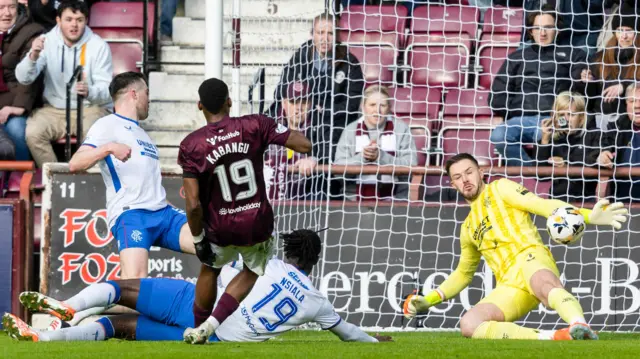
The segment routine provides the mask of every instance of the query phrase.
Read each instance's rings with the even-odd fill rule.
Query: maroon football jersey
[[[181,143],[178,158],[185,177],[198,178],[200,201],[204,211],[205,233],[207,239],[219,246],[250,246],[267,240],[272,234],[274,226],[274,215],[266,192],[263,171],[263,160],[264,154],[270,144],[284,146],[291,132],[284,126],[278,124],[272,119],[262,115],[249,115],[236,118],[227,117],[216,123],[211,123],[189,134]]]

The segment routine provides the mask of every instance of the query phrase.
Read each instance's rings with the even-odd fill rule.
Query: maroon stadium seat
[[[494,118],[488,103],[490,92],[485,90],[463,89],[458,90],[452,90],[447,93],[444,103],[443,118],[443,126],[473,125],[480,126],[491,126],[496,123],[501,122],[501,118]]]
[[[108,44],[111,50],[112,55],[113,71],[113,76],[120,74],[120,73],[129,71],[140,72],[140,66],[143,60],[143,50],[139,43],[135,42],[120,42],[108,41]]]
[[[496,43],[496,42],[505,43],[519,43],[524,29],[524,12],[522,8],[493,7],[488,9],[484,18],[484,24],[482,30],[482,35],[480,40],[481,44]]]
[[[349,46],[349,50],[359,61],[362,67],[365,81],[370,84],[381,84],[387,86],[392,86],[395,82],[395,70],[397,55],[397,51],[392,46]]]
[[[469,58],[467,51],[462,47],[454,45],[452,46],[427,46],[422,43],[414,43],[410,37],[405,56],[405,63],[409,68],[407,74],[408,78],[406,82],[414,86],[424,86],[444,88],[455,88],[466,87]]]
[[[485,46],[479,49],[477,60],[479,67],[477,68],[478,72],[476,75],[476,88],[491,89],[491,85],[495,76],[499,71],[504,62],[508,56],[510,54],[517,50],[518,46],[517,44],[509,45],[502,45],[497,44]]]
[[[343,11],[339,21],[338,28],[341,30],[339,36],[340,41],[345,43],[366,44],[376,44],[385,43],[389,44],[397,49],[403,48],[404,44],[404,35],[408,20],[408,11],[406,7],[399,5],[372,5],[362,6],[355,5],[348,7]]]
[[[427,35],[429,38],[429,42],[443,42],[447,39],[454,39],[458,42],[464,43],[470,53],[473,42],[477,38],[480,11],[476,7],[453,5],[429,5],[427,6],[421,6],[414,9],[410,32],[413,36],[420,35]]]
[[[461,126],[459,127],[445,127],[441,130],[439,138],[440,142],[440,146],[443,154],[441,163],[445,163],[451,157],[462,152],[466,152],[475,156],[481,166],[486,166],[490,165],[499,166],[499,160],[498,156],[494,151],[494,147],[489,141],[491,130],[490,128],[482,127]]]
[[[104,38],[135,39],[141,41],[143,40],[143,16],[144,2],[97,2],[91,7],[89,24],[90,28]],[[155,17],[154,6],[151,1],[148,5],[148,37],[150,42],[153,42],[154,36],[154,21]]]
[[[432,123],[438,120],[438,115],[441,105],[441,90],[433,88],[390,88],[389,93],[391,101],[391,111],[395,114],[397,118],[404,120],[410,127],[421,126],[432,130]]]
[[[413,140],[415,144],[417,153],[417,166],[424,166],[429,164],[429,154],[431,147],[431,136],[430,131],[428,127],[411,127],[411,131]]]

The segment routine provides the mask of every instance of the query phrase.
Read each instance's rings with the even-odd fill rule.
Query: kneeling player
[[[111,281],[89,286],[65,303],[54,300],[38,293],[26,292],[21,295],[21,301],[32,311],[43,311],[69,321],[74,310],[80,310],[95,306],[104,306],[115,303],[137,310],[143,315],[121,315],[100,318],[96,323],[52,331],[37,331],[11,314],[5,314],[3,324],[10,336],[20,340],[43,341],[102,340],[114,337],[136,340],[182,340],[185,333],[193,330],[194,320],[191,309],[195,298],[195,286],[185,281],[163,278],[148,278],[119,281]],[[276,259],[269,261],[265,275],[259,278],[252,291],[228,320],[219,327],[209,341],[264,341],[306,323],[317,322],[324,329],[330,330],[345,341],[375,342],[389,337],[371,337],[355,326],[343,321],[335,312],[331,304],[312,284],[308,276],[319,258],[321,243],[317,233],[307,230],[299,230],[283,236],[286,262]],[[37,297],[37,300],[24,301],[28,297]]]
[[[470,204],[470,213],[462,225],[460,234],[461,254],[457,269],[436,289],[424,296],[411,294],[404,303],[404,315],[409,318],[455,296],[470,284],[482,256],[495,274],[497,283],[496,288],[461,318],[460,327],[462,334],[466,337],[482,339],[598,339],[597,335],[587,324],[581,307],[576,298],[564,289],[559,277],[560,275],[550,251],[544,245],[529,213],[547,217],[557,208],[569,205],[563,201],[542,199],[515,182],[503,179],[485,185],[483,178],[484,173],[473,156],[463,153],[450,158],[446,164],[446,170],[450,177],[452,185]],[[538,306],[540,302],[557,312],[570,327],[554,331],[540,331],[522,327],[512,323]],[[579,209],[588,224],[609,225],[617,229],[626,221],[628,212],[620,202],[607,206],[608,201],[599,201],[593,210]]]

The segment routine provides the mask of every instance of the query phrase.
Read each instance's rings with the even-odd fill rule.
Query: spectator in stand
[[[313,21],[312,39],[302,45],[294,54],[283,70],[279,84],[276,88],[274,105],[270,108],[270,116],[275,117],[275,110],[283,96],[282,91],[290,82],[301,81],[309,85],[311,101],[312,115],[311,121],[312,133],[310,137],[312,143],[320,143],[327,144],[326,148],[330,148],[328,144],[335,145],[346,125],[358,119],[364,81],[362,70],[356,57],[352,55],[344,45],[334,43],[338,35],[334,33],[336,20],[333,15],[326,13],[315,17]],[[319,153],[317,157],[319,161],[327,161],[332,157],[330,153]]]
[[[605,168],[609,168],[626,166],[635,167],[640,167],[640,82],[636,82],[627,87],[625,92],[626,102],[626,113],[622,115],[614,122],[609,123],[607,130],[603,136],[602,151],[598,159],[599,165]],[[640,178],[630,178],[624,179],[617,176],[616,181],[610,181],[611,192],[619,199],[623,201],[640,201]]]
[[[76,95],[85,97],[83,112],[83,128],[86,132],[94,122],[107,114],[107,107],[112,106],[108,88],[113,74],[110,48],[107,43],[87,27],[88,10],[85,2],[75,1],[64,1],[58,8],[57,26],[47,34],[33,41],[31,49],[28,54],[16,67],[16,78],[22,84],[32,84],[44,72],[44,107],[34,111],[27,122],[26,133],[27,144],[36,163],[40,168],[45,162],[57,162],[51,143],[66,136],[66,85],[78,65],[83,66],[82,80],[76,83],[71,99],[72,119],[76,119]],[[72,121],[72,133],[75,133],[75,121]]]
[[[288,149],[277,146],[272,146],[267,154],[267,164],[271,168],[264,172],[271,199],[312,198],[323,197],[324,181],[324,175],[313,173],[318,163],[317,154],[325,151],[323,143],[313,143],[310,155],[300,154]],[[307,85],[301,82],[291,82],[281,92],[283,96],[277,108],[277,121],[287,127],[299,131],[307,136],[311,133],[310,120],[310,112],[311,104]],[[296,173],[289,172],[289,168],[294,168]]]
[[[29,16],[37,23],[43,26],[47,32],[57,25],[56,19],[57,15],[57,10],[61,2],[67,0],[20,0],[21,3],[27,5]],[[86,3],[88,8],[97,1],[83,1]]]
[[[334,163],[338,165],[382,165],[413,166],[417,164],[417,158],[416,147],[409,128],[403,121],[394,119],[390,112],[388,90],[383,86],[369,86],[365,91],[362,109],[363,116],[355,122],[347,126],[339,141]],[[345,186],[345,198],[352,200],[359,198],[364,199],[390,199],[394,197],[400,199],[408,199],[408,185],[409,181],[407,177],[395,177],[391,175],[359,175],[354,182],[348,181]]]
[[[556,13],[553,7],[544,6],[542,10],[530,13],[527,17],[527,28],[531,29],[529,33],[535,44],[517,50],[508,57],[500,69],[493,82],[490,97],[490,105],[494,113],[506,120],[492,131],[491,142],[495,144],[496,148],[506,159],[507,166],[530,166],[535,164],[522,145],[538,143],[541,138],[540,121],[544,118],[550,116],[555,98],[558,93],[569,90],[579,91],[579,83],[580,72],[586,62],[585,52],[576,48],[559,46],[555,44],[557,22]]]
[[[161,42],[172,42],[172,33],[173,28],[172,21],[176,14],[177,10],[178,0],[161,0],[160,28],[161,36]]]
[[[597,44],[598,36],[604,24],[605,14],[604,0],[582,0],[578,1],[574,0],[556,0],[556,5],[562,21],[563,27],[559,32],[557,43],[560,45],[572,46],[582,49],[586,54],[589,59],[597,50]]]
[[[587,117],[585,98],[579,94],[566,91],[558,95],[555,102],[552,117],[542,120],[542,137],[540,144],[536,147],[538,160],[542,165],[546,164],[556,167],[579,166],[587,166],[592,167],[597,165],[600,152],[602,133],[595,125],[595,119]],[[594,199],[598,181],[595,177],[591,179],[581,178],[562,178],[555,175],[551,189],[551,197],[567,202],[581,202],[585,200],[590,201]]]
[[[25,131],[27,118],[42,91],[42,83],[41,79],[29,85],[21,85],[16,78],[15,71],[17,65],[30,49],[33,41],[45,31],[41,26],[30,21],[26,14],[18,15],[18,4],[16,0],[0,0],[0,60],[2,77],[0,77],[0,125],[12,141],[15,147],[15,159],[25,161],[30,160],[29,151],[25,137]]]
[[[597,53],[589,68],[582,70],[581,75],[581,81],[587,84],[587,93],[589,97],[589,112],[596,114],[598,127],[605,128],[609,122],[614,121],[625,112],[625,102],[622,97],[627,87],[640,79],[640,36],[636,36],[640,30],[640,18],[635,15],[635,8],[625,3],[621,6],[620,11],[613,17],[612,24],[615,36],[608,41],[604,50]]]

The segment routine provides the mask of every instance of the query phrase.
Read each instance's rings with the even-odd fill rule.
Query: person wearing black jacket
[[[542,139],[536,149],[536,155],[539,165],[550,165],[555,167],[582,166],[593,167],[597,165],[603,133],[596,127],[594,118],[588,117],[585,112],[586,102],[585,98],[578,94],[567,91],[558,95],[555,102],[553,116],[542,121]],[[555,176],[553,181],[550,194],[553,198],[568,202],[576,202],[591,201],[595,199],[596,189],[598,182],[598,178],[572,178]]]
[[[598,160],[599,165],[604,168],[623,167],[640,167],[640,81],[628,86],[625,92],[626,102],[626,113],[622,115],[614,122],[610,122],[604,135],[602,150]],[[624,178],[616,177],[615,181],[610,181],[609,192],[622,201],[640,201],[640,178],[634,177]]]
[[[640,18],[635,14],[636,10],[631,4],[623,3],[618,13],[613,14],[612,25],[615,34],[608,42],[605,49],[596,54],[589,68],[582,70],[581,81],[587,84],[588,104],[589,111],[598,114],[599,122],[605,129],[609,119],[613,120],[619,115],[625,113],[625,102],[622,97],[627,87],[640,79],[640,36],[636,36],[640,30]]]
[[[333,15],[326,13],[316,17],[313,22],[312,39],[303,44],[294,54],[283,70],[280,81],[276,89],[274,97],[275,102],[269,110],[269,115],[275,117],[279,104],[283,97],[282,90],[291,82],[300,81],[308,84],[311,97],[312,118],[311,123],[313,133],[310,138],[312,143],[323,142],[332,144],[333,149],[328,153],[320,153],[318,159],[319,163],[328,163],[333,156],[334,151],[343,129],[350,123],[359,118],[360,106],[364,85],[364,77],[358,60],[342,44],[336,44],[334,53],[334,39],[338,37],[334,32],[336,19]]]
[[[530,13],[527,19],[527,26],[535,43],[511,54],[504,63],[493,81],[490,97],[490,105],[495,115],[504,118],[505,122],[499,125],[492,131],[491,141],[505,158],[508,166],[529,166],[535,163],[524,150],[523,144],[536,144],[542,136],[539,126],[542,119],[550,115],[556,95],[563,91],[572,90],[578,92],[585,86],[578,81],[573,81],[580,78],[580,72],[586,64],[586,53],[576,48],[555,45],[556,29],[556,11],[546,6],[542,10]]]

